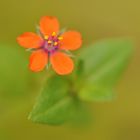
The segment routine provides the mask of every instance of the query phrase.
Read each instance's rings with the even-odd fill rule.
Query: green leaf
[[[37,101],[32,111],[29,116],[29,120],[30,119],[35,122],[41,123],[54,124],[61,124],[65,122],[70,120],[74,120],[78,115],[79,111],[77,110],[81,109],[81,104],[78,99],[74,96],[73,96],[71,91],[72,87],[70,87],[69,81],[64,77],[59,76],[56,76],[49,78],[46,82],[42,92]]]
[[[80,92],[80,98],[81,98],[88,101],[110,101],[116,97],[114,93],[112,88],[104,87],[100,85],[93,85],[95,86],[91,85],[85,85],[87,86],[83,88]]]
[[[114,97],[112,90],[113,87],[119,79],[122,73],[126,67],[132,54],[132,41],[125,39],[106,39],[108,40],[103,40],[83,49],[80,56],[80,59],[84,61],[84,75],[85,81],[82,85],[79,93],[79,97],[84,100],[107,100],[109,97],[110,99]]]

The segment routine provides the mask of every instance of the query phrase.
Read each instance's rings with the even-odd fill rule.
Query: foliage
[[[114,92],[114,87],[122,74],[128,63],[132,52],[132,47],[133,45],[131,41],[126,39],[105,39],[107,40],[102,40],[93,44],[89,46],[83,47],[78,57],[77,66],[72,74],[66,77],[54,75],[47,79],[45,83],[42,91],[32,111],[29,116],[29,120],[30,119],[35,122],[51,124],[61,124],[69,120],[83,120],[87,113],[85,107],[84,101],[107,101],[112,99],[115,97]]]

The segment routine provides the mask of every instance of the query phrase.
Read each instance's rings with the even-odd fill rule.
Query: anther
[[[58,43],[59,42],[54,42],[54,46],[56,46]]]
[[[46,36],[43,38],[47,40],[49,37],[50,36]]]
[[[51,44],[53,42],[50,40],[48,40],[48,43]]]
[[[58,40],[62,40],[64,38],[60,36],[59,38],[58,36]]]
[[[56,33],[54,32],[53,31],[52,36],[56,36]]]

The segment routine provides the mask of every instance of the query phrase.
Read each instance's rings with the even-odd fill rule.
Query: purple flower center
[[[64,39],[60,36],[56,35],[56,34],[54,31],[51,36],[46,36],[44,37],[44,41],[42,47],[43,50],[49,54],[51,54],[55,52],[59,49],[60,45],[60,40]]]

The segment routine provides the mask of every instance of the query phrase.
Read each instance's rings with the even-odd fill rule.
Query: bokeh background
[[[98,140],[140,140],[140,65],[140,1],[138,0],[59,0],[1,0],[0,3],[0,140],[51,140],[72,140],[70,139],[77,140],[77,139],[84,140],[86,139],[91,140],[95,139]],[[48,15],[57,16],[60,21],[62,27],[68,27],[71,29],[77,29],[82,33],[84,41],[84,45],[86,45],[103,38],[112,37],[129,36],[134,40],[136,45],[134,55],[128,68],[120,82],[116,87],[117,95],[117,99],[111,102],[96,102],[91,104],[90,110],[94,115],[94,122],[89,127],[77,128],[65,125],[61,126],[50,126],[33,123],[27,119],[28,114],[32,108],[32,107],[39,92],[44,79],[47,73],[42,72],[37,74],[32,73],[27,69],[29,53],[25,52],[25,50],[16,44],[16,37],[20,34],[26,31],[35,31],[35,27],[42,15]]]

